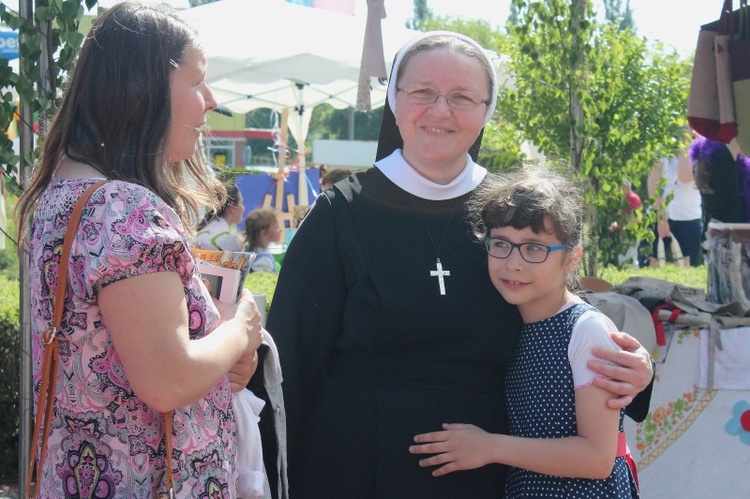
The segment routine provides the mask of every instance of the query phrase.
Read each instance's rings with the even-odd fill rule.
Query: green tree
[[[322,139],[341,140],[346,140],[350,139],[349,122],[350,109],[336,109],[326,103],[315,107],[311,118],[310,129],[310,140]],[[364,112],[354,112],[354,131],[353,140],[378,140],[383,111],[383,106],[379,108]]]
[[[426,31],[424,28],[424,24],[433,17],[433,13],[427,4],[427,0],[413,0],[413,17],[407,20],[406,25],[407,28],[421,31]]]
[[[666,53],[661,45],[651,48],[645,39],[609,23],[601,27],[595,22],[589,2],[581,0],[513,0],[520,21],[508,24],[509,36],[501,51],[510,57],[509,68],[514,79],[514,85],[500,90],[498,114],[548,157],[569,160],[586,189],[587,220],[590,238],[585,265],[588,275],[596,275],[597,263],[611,263],[635,240],[653,238],[648,228],[652,215],[646,216],[638,223],[626,227],[623,233],[609,230],[611,222],[620,220],[625,207],[620,185],[626,177],[637,187],[644,181],[657,158],[674,152],[680,145],[689,84],[689,62],[681,59],[676,52]],[[646,199],[644,205],[649,206],[652,200]]]
[[[614,24],[621,30],[631,30],[635,32],[636,28],[632,9],[630,5],[630,0],[625,0],[625,6],[622,5],[622,0],[603,0],[605,11],[605,19],[609,22]]]
[[[490,50],[496,50],[500,45],[505,35],[498,31],[498,27],[492,26],[488,20],[484,19],[459,18],[447,16],[433,16],[423,24],[423,31],[445,30],[457,32],[470,37],[477,41],[483,47]]]
[[[21,125],[32,129],[34,116],[42,127],[53,114],[59,91],[63,86],[64,76],[71,67],[84,38],[78,29],[86,5],[89,10],[96,5],[96,0],[35,0],[32,19],[26,19],[0,2],[0,20],[12,29],[19,31],[19,56],[20,74],[13,72],[4,59],[0,66],[0,88],[15,88],[21,98],[28,106],[28,114],[21,116]],[[0,111],[0,159],[6,184],[12,190],[17,190],[16,176],[19,172],[20,158],[13,152],[12,143],[7,134],[9,126],[18,110],[9,92],[3,95]],[[24,164],[31,165],[34,159],[31,155],[23,159]]]

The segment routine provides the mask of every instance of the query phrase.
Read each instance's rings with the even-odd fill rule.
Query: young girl
[[[479,191],[472,207],[477,235],[482,236],[487,250],[490,280],[506,300],[518,306],[524,325],[507,371],[505,392],[509,417],[509,435],[490,434],[471,424],[443,424],[444,431],[416,435],[411,453],[437,454],[421,460],[421,466],[438,466],[432,475],[439,476],[458,470],[478,468],[490,463],[500,463],[512,466],[506,480],[505,497],[581,497],[624,498],[638,497],[637,484],[626,460],[626,445],[622,431],[623,411],[607,407],[608,392],[591,384],[596,374],[586,367],[594,346],[618,349],[608,333],[618,330],[609,319],[575,295],[577,267],[582,255],[583,210],[579,188],[563,175],[542,169],[528,169],[517,171]]]
[[[274,211],[269,209],[255,209],[245,218],[245,227],[246,241],[245,245],[246,251],[256,252],[257,256],[252,265],[252,271],[278,272],[275,258],[268,248],[271,243],[279,241],[281,236],[281,232],[279,224]]]

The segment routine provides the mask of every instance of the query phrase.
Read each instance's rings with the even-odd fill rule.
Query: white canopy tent
[[[302,6],[276,0],[224,0],[180,11],[180,15],[197,29],[208,60],[208,80],[220,107],[236,113],[245,113],[256,108],[267,107],[279,110],[286,108],[294,111],[288,126],[298,144],[305,144],[312,109],[318,104],[327,103],[338,109],[355,107],[366,23],[365,19],[329,11]],[[384,51],[388,70],[397,50],[418,33],[384,19],[382,23]],[[375,108],[384,105],[386,85],[371,77],[371,106]]]

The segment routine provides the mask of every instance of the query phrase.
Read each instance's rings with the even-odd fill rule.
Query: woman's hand
[[[594,378],[593,384],[612,393],[617,396],[606,403],[609,408],[618,409],[625,407],[632,402],[633,398],[650,384],[654,374],[650,355],[634,337],[622,332],[612,332],[611,337],[623,350],[613,350],[596,346],[592,351],[593,355],[616,365],[612,365],[595,360],[588,361],[588,367],[594,371],[605,376],[598,376]]]
[[[229,381],[232,393],[236,393],[245,388],[258,367],[258,359],[257,350],[252,351],[248,350],[232,367],[228,374]]]
[[[229,380],[232,392],[235,393],[245,388],[258,366],[257,350],[261,345],[263,338],[263,331],[260,312],[249,290],[244,288],[236,304],[227,305],[214,299],[215,304],[220,313],[223,322],[236,321],[247,335],[248,344],[244,352],[228,372]]]
[[[244,288],[237,302],[233,304],[226,304],[214,299],[214,302],[220,314],[222,322],[229,322],[233,321],[244,331],[247,336],[248,343],[247,348],[243,356],[249,352],[255,352],[262,342],[263,338],[263,329],[261,319],[261,315],[250,291]]]

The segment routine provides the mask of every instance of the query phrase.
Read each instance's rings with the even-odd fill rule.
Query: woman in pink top
[[[151,498],[166,491],[163,477],[167,465],[173,468],[177,497],[234,497],[236,480],[235,427],[230,388],[241,389],[250,378],[262,331],[259,312],[248,292],[234,305],[222,305],[211,300],[191,255],[186,230],[197,220],[197,202],[219,205],[222,199],[206,199],[193,186],[210,193],[217,187],[197,146],[206,113],[217,105],[205,81],[206,60],[193,32],[169,10],[127,2],[112,7],[95,22],[86,40],[59,112],[46,135],[42,158],[16,210],[19,233],[28,244],[34,389],[38,393],[43,351],[41,332],[50,326],[56,287],[67,285],[65,309],[58,339],[60,363],[45,462],[37,475],[37,493],[42,497],[114,497]],[[112,180],[96,190],[86,205],[72,246],[67,283],[57,283],[59,253],[73,207],[83,191],[100,177]],[[164,417],[173,411],[173,461],[166,462]],[[23,231],[34,215],[30,232]]]

